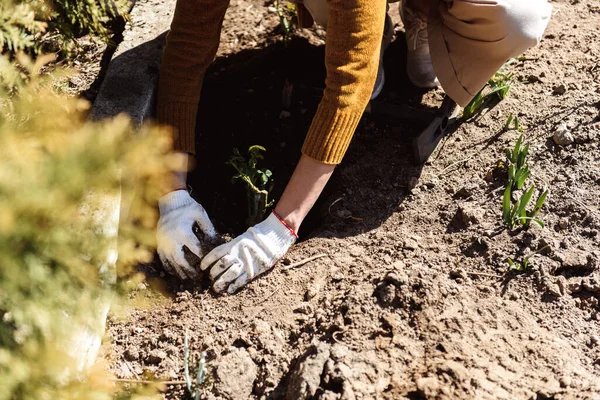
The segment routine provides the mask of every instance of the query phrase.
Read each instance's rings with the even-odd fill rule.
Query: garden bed
[[[471,122],[459,124],[424,167],[413,164],[409,141],[423,128],[423,122],[372,115],[364,116],[345,158],[301,231],[301,240],[280,264],[293,263],[321,253],[327,255],[295,269],[285,270],[281,264],[234,296],[213,296],[206,281],[186,284],[164,275],[157,264],[145,266],[149,280],[139,286],[134,296],[151,302],[149,307],[133,307],[127,320],[112,319],[106,352],[113,371],[121,378],[138,379],[148,375],[172,381],[183,378],[183,338],[188,331],[193,352],[206,351],[209,376],[205,385],[205,397],[242,398],[303,398],[313,393],[317,398],[501,399],[596,398],[600,395],[600,237],[600,68],[599,11],[591,0],[576,2],[553,1],[554,14],[541,44],[509,67],[516,77],[508,97]],[[257,143],[267,148],[265,165],[275,176],[274,199],[280,195],[300,155],[300,148],[324,88],[323,32],[304,32],[285,46],[278,38],[278,18],[260,1],[235,0],[224,24],[219,56],[207,75],[198,118],[198,172],[191,177],[195,197],[204,205],[220,231],[234,235],[244,230],[246,204],[243,186],[231,185],[232,167],[225,165],[234,146],[242,149]],[[504,179],[491,173],[521,133],[502,130],[509,115],[517,115],[530,147],[531,180],[551,193],[540,215],[547,226],[510,231],[503,228],[501,214]],[[387,83],[381,100],[423,111],[441,104],[443,91],[419,92],[408,84],[404,67],[406,46],[396,7],[397,38],[385,55]],[[506,258],[520,259],[546,246],[550,247],[530,258],[531,270],[523,275],[510,270]],[[564,122],[575,139],[567,146],[556,146],[551,137]],[[286,80],[295,86],[289,107],[282,107],[282,91]],[[183,398],[183,385],[170,385],[165,398]]]

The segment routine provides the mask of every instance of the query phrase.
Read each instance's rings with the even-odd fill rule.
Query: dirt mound
[[[312,213],[302,239],[283,260],[289,264],[323,252],[326,256],[289,271],[278,267],[234,296],[215,297],[207,290],[206,281],[188,285],[164,276],[157,265],[147,265],[148,282],[139,286],[136,297],[152,302],[150,307],[133,307],[127,320],[111,320],[111,365],[118,377],[136,379],[149,375],[166,379],[180,379],[183,375],[183,337],[188,330],[193,354],[206,350],[209,375],[204,391],[205,398],[436,399],[600,399],[600,115],[600,39],[598,7],[591,0],[554,2],[554,16],[541,44],[509,67],[517,78],[506,100],[487,110],[473,122],[458,125],[425,166],[413,165],[409,140],[422,129],[423,122],[367,114],[362,120],[345,159]],[[221,56],[208,74],[200,112],[199,173],[195,178],[198,196],[222,231],[234,234],[242,230],[244,191],[229,184],[231,173],[224,164],[233,147],[260,144],[267,146],[267,162],[278,181],[275,192],[281,191],[299,155],[299,149],[323,87],[322,32],[307,32],[287,46],[273,44],[279,19],[260,2],[232,0],[232,13],[225,24]],[[502,130],[510,113],[518,116],[529,144],[532,179],[538,188],[548,184],[551,193],[541,215],[547,226],[509,232],[502,228],[501,199],[506,177],[495,172],[507,146],[513,145],[520,132]],[[396,8],[397,38],[385,55],[387,84],[382,96],[386,102],[426,111],[441,104],[442,91],[419,92],[408,84],[404,68],[405,44]],[[543,249],[530,258],[530,273],[510,272],[506,257],[518,259]],[[282,114],[281,91],[286,79],[298,88],[286,113]],[[552,137],[566,126],[574,141],[558,146]],[[165,398],[185,398],[183,386],[172,385]]]

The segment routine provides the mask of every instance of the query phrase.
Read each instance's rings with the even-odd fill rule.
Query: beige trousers
[[[435,0],[436,6],[432,6],[428,18],[428,36],[430,52],[434,70],[445,92],[461,106],[465,107],[477,93],[508,59],[518,56],[528,49],[538,44],[547,26],[551,15],[552,7],[547,0]],[[327,27],[327,0],[303,0],[303,4],[310,13],[317,24]]]

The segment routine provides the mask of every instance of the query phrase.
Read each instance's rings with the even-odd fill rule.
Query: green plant
[[[529,151],[529,145],[523,146],[523,135],[521,135],[517,141],[513,150],[505,149],[508,168],[508,178],[509,182],[512,182],[512,190],[521,190],[526,179],[530,176],[530,172],[526,163],[527,156]]]
[[[130,6],[128,0],[87,0],[83,1],[75,0],[4,0],[0,6],[0,48],[9,53],[14,54],[20,51],[25,51],[31,54],[38,54],[45,46],[47,51],[58,51],[64,54],[70,54],[77,46],[77,37],[88,34],[108,42],[110,34],[109,24],[119,18],[127,18],[128,11]]]
[[[509,62],[503,66],[474,97],[468,105],[463,110],[462,117],[465,121],[480,113],[485,103],[495,97],[499,102],[505,99],[512,84],[514,76],[514,73],[504,73],[503,71],[510,62]]]
[[[77,327],[84,327],[98,333],[98,305],[111,301],[115,310],[121,301],[126,301],[128,289],[141,279],[132,268],[141,261],[151,260],[155,241],[153,232],[157,220],[156,201],[167,187],[170,140],[168,133],[163,129],[143,127],[139,133],[124,115],[108,121],[92,123],[86,121],[87,101],[58,95],[53,89],[54,76],[38,74],[47,58],[39,56],[35,63],[21,57],[18,67],[4,57],[0,57],[0,216],[0,371],[0,399],[113,399],[117,390],[103,368],[76,374],[78,354],[71,354],[69,344]],[[116,244],[116,231],[109,234],[102,230],[102,211],[106,202],[119,197],[131,198],[137,185],[136,206],[130,208],[128,218],[122,220]],[[118,269],[109,259],[114,250],[118,246]],[[120,397],[142,398],[142,393],[131,393]]]
[[[544,247],[532,253],[525,257],[520,261],[513,261],[509,256],[507,259],[508,265],[509,263],[509,268],[518,272],[525,272],[529,269],[530,265],[529,260],[532,256],[544,250],[550,246],[544,246]]]
[[[190,366],[190,351],[189,346],[188,333],[186,332],[184,339],[184,369],[186,385],[189,395],[195,400],[199,400],[202,393],[200,389],[203,387],[206,379],[206,352],[202,352],[200,358],[197,362],[196,375],[196,379],[195,386],[189,374]]]
[[[274,6],[275,10],[279,17],[280,21],[280,26],[283,36],[283,41],[286,46],[289,42],[294,29],[294,21],[297,17],[297,10],[295,4],[286,1],[286,6],[285,8],[281,6],[281,0],[275,0]]]
[[[249,146],[247,153],[248,158],[244,157],[237,148],[233,148],[233,154],[226,164],[230,165],[238,172],[232,177],[232,182],[240,180],[246,184],[248,212],[247,225],[252,226],[262,221],[267,208],[273,206],[273,201],[269,201],[269,195],[273,187],[272,172],[268,169],[264,168],[260,169],[257,167],[258,161],[265,158],[262,153],[266,151],[264,147],[257,145]]]
[[[511,123],[513,123],[513,129],[514,129],[520,132],[523,132],[523,128],[520,125],[519,118],[511,113],[510,113],[504,126],[503,130],[506,131],[510,130]]]
[[[40,44],[39,38],[46,29],[47,23],[37,19],[31,8],[28,4],[20,4],[16,5],[9,2],[3,2],[0,6],[0,48],[13,54],[19,51],[28,50],[33,50],[36,54],[39,50]]]
[[[532,221],[543,227],[544,223],[537,216],[544,204],[548,194],[548,189],[542,190],[535,203],[533,210],[528,211],[527,207],[531,200],[535,191],[535,186],[532,185],[513,201],[513,194],[517,191],[522,189],[526,180],[530,175],[530,171],[527,165],[527,157],[529,150],[529,144],[523,145],[523,135],[521,135],[517,141],[514,148],[505,150],[506,154],[508,168],[508,178],[503,197],[502,206],[503,223],[511,230],[518,225],[522,225],[529,226],[530,222]]]

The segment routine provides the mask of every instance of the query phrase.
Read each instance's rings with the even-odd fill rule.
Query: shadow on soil
[[[194,189],[194,195],[204,206],[220,231],[236,235],[245,231],[246,207],[244,189],[240,183],[232,184],[233,167],[225,165],[234,147],[244,150],[255,143],[266,147],[267,151],[263,166],[272,170],[275,182],[272,198],[279,199],[300,156],[300,150],[325,86],[324,47],[312,46],[305,38],[294,38],[286,47],[281,42],[259,50],[246,50],[215,62],[207,72],[199,108],[197,130],[197,168],[188,181]],[[365,114],[357,130],[343,163],[336,171],[322,196],[307,218],[300,232],[300,236],[345,237],[376,228],[390,216],[408,193],[407,185],[412,176],[419,178],[422,166],[415,166],[410,148],[410,140],[428,124],[428,119],[409,120],[388,115]],[[398,109],[411,105],[417,112],[431,109],[421,104],[422,94],[409,84],[405,72],[405,42],[401,36],[388,49],[385,56],[386,86],[378,100]],[[293,84],[292,95],[282,102],[282,92],[286,81]]]

